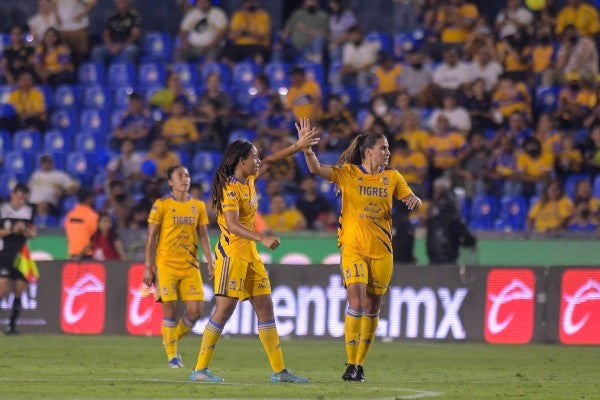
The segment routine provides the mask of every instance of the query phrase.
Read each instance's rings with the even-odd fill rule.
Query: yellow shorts
[[[269,294],[271,293],[271,286],[264,264],[259,260],[251,262],[238,258],[218,257],[215,263],[215,295],[237,298],[243,301],[251,297]]]
[[[342,250],[341,255],[341,267],[343,279],[345,287],[353,283],[363,283],[367,284],[367,291],[374,294],[381,295],[385,294],[388,290],[390,285],[393,269],[393,254],[386,255],[382,258],[375,259],[365,257],[351,250]]]
[[[200,272],[197,268],[192,267],[182,268],[174,268],[161,266],[157,266],[156,282],[155,285],[159,293],[159,299],[164,302],[181,300],[184,301],[205,300],[203,289],[203,284]]]

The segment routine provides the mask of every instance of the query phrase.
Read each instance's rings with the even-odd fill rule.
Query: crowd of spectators
[[[189,167],[199,196],[207,199],[212,173],[226,144],[241,137],[253,141],[262,156],[280,149],[295,135],[294,121],[306,116],[319,125],[322,133],[318,149],[322,160],[333,165],[356,133],[365,130],[384,132],[392,148],[391,167],[399,170],[418,195],[430,200],[435,180],[447,180],[459,195],[463,219],[476,229],[597,231],[600,215],[600,76],[598,72],[599,17],[596,7],[580,0],[569,0],[558,10],[550,0],[540,10],[530,10],[519,0],[507,0],[493,21],[480,14],[476,5],[465,0],[393,1],[394,32],[365,32],[355,14],[343,0],[329,0],[325,9],[318,0],[304,0],[278,30],[258,0],[244,0],[231,16],[209,0],[198,0],[185,10],[178,36],[166,44],[171,53],[155,58],[143,47],[148,33],[141,30],[142,14],[127,0],[115,0],[114,12],[107,18],[100,43],[88,42],[88,14],[94,10],[95,0],[38,0],[38,14],[31,16],[27,27],[13,26],[1,58],[2,106],[0,121],[4,140],[12,143],[20,131],[63,132],[66,142],[81,143],[76,137],[90,129],[93,149],[86,159],[88,173],[69,166],[66,155],[49,154],[29,160],[40,167],[28,179],[33,193],[44,192],[36,201],[41,225],[57,226],[74,201],[73,194],[79,184],[97,190],[96,209],[113,217],[116,228],[143,228],[148,205],[165,189],[164,174],[168,167],[181,162]],[[331,184],[309,176],[302,157],[291,157],[273,166],[267,177],[257,182],[266,226],[275,231],[302,229],[334,230],[339,201]],[[82,72],[93,65],[97,72],[101,90],[90,97]],[[60,119],[63,105],[76,113],[79,129],[69,132]],[[71,104],[57,104],[57,94],[66,87],[75,88]],[[119,82],[114,64],[122,65],[139,78]],[[425,207],[410,220],[423,226],[428,212]],[[87,127],[83,116],[91,108],[99,112]],[[9,145],[2,145],[2,157],[6,162]],[[69,144],[64,151],[86,151]]]

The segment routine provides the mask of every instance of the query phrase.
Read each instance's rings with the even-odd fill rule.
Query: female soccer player
[[[258,156],[257,150],[250,142],[239,140],[228,145],[215,175],[212,188],[212,202],[217,214],[217,219],[221,232],[221,237],[215,248],[215,289],[216,307],[205,328],[195,371],[190,376],[191,381],[221,382],[223,379],[212,374],[208,367],[218,340],[226,323],[234,311],[239,301],[249,299],[258,318],[259,338],[266,352],[273,372],[270,381],[306,383],[308,379],[294,375],[285,368],[280,342],[276,327],[269,278],[257,251],[256,242],[261,242],[265,247],[275,250],[281,242],[278,237],[256,233],[255,228],[255,217],[258,206],[254,182],[257,176],[266,171],[270,164],[285,158],[318,142],[315,130],[300,137],[295,144],[270,155],[261,161]]]
[[[204,297],[197,243],[199,238],[201,248],[208,264],[209,275],[213,276],[214,268],[207,229],[208,220],[205,203],[189,196],[190,178],[188,170],[182,164],[168,169],[167,175],[171,193],[154,202],[148,218],[148,232],[145,253],[145,268],[142,281],[150,287],[156,278],[155,287],[157,300],[161,302],[163,314],[162,333],[168,360],[168,366],[172,368],[182,368],[182,362],[177,350],[177,342],[192,329],[196,321],[201,315],[204,304]],[[177,321],[177,297],[185,304],[185,314]]]
[[[393,197],[399,199],[411,210],[418,208],[422,201],[412,193],[405,180],[396,170],[387,167],[390,156],[388,141],[384,135],[379,133],[362,133],[353,140],[347,150],[342,153],[336,166],[322,165],[311,148],[305,148],[304,153],[309,169],[313,173],[336,184],[341,191],[342,203],[338,232],[338,242],[341,253],[341,268],[347,293],[348,306],[345,319],[345,334],[347,358],[347,368],[341,379],[348,381],[364,381],[363,362],[375,337],[382,296],[388,291],[393,269],[392,242],[392,205]],[[310,128],[310,121],[302,121],[297,127],[300,137],[316,134],[316,128]]]

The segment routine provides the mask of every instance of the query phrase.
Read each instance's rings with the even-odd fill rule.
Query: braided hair
[[[212,185],[212,194],[211,192],[213,210],[214,208],[217,214],[221,214],[222,210],[223,192],[230,177],[234,174],[236,166],[237,166],[241,159],[248,157],[251,151],[253,144],[245,140],[236,140],[228,145],[225,150],[220,164],[215,173]]]

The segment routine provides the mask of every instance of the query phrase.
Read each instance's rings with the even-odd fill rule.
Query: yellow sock
[[[175,336],[175,329],[177,322],[176,320],[167,318],[163,318],[162,325],[161,329],[163,338],[163,343],[165,347],[168,361],[177,356],[177,340]]]
[[[356,364],[357,353],[360,339],[361,328],[361,324],[363,313],[361,310],[357,310],[349,306],[348,306],[345,318],[345,326],[344,324],[347,359],[347,364]]]
[[[363,365],[364,360],[375,338],[379,317],[379,312],[374,314],[364,314],[362,318],[361,331],[361,339],[358,348],[356,363],[358,365]]]
[[[211,319],[209,319],[204,331],[200,349],[197,363],[195,369],[196,371],[205,368],[209,365],[211,360],[217,343],[220,337],[223,330],[224,326],[220,325],[216,323]]]
[[[258,324],[258,332],[259,338],[267,354],[273,372],[280,372],[285,369],[281,347],[279,338],[274,319],[270,321],[260,322]]]
[[[194,322],[191,321],[187,316],[185,313],[179,321],[175,329],[175,339],[178,341],[184,336],[188,334],[194,326]]]

